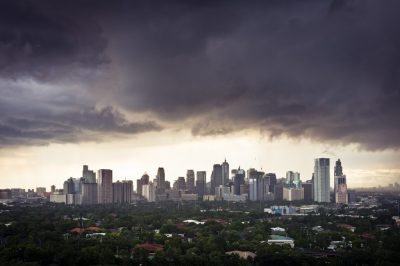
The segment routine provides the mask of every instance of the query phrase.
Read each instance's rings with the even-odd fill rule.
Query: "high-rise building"
[[[257,171],[254,169],[249,169],[248,171],[249,185],[249,198],[251,201],[264,200],[267,192],[268,192],[268,188],[265,183],[264,180],[264,172]]]
[[[98,171],[97,179],[98,189],[98,203],[101,204],[106,204],[111,203],[113,202],[113,198],[112,179],[113,179],[112,174],[112,170],[106,169],[101,169],[99,170]]]
[[[217,187],[218,187],[224,183],[222,172],[222,166],[219,164],[214,164],[213,166],[213,170],[211,176],[211,193],[214,194],[216,186]]]
[[[196,174],[196,189],[198,196],[203,197],[206,193],[206,171],[197,171]]]
[[[314,201],[319,202],[330,202],[330,159],[328,158],[318,158],[314,160],[315,164],[314,165],[314,172],[313,189]]]
[[[56,187],[57,186],[53,185],[51,187],[51,193],[54,193],[56,189]]]
[[[97,183],[84,183],[82,184],[81,193],[81,200],[83,205],[90,205],[97,204],[98,202],[98,188]]]
[[[286,181],[285,179],[286,186],[290,187],[301,188],[300,172],[287,171],[286,174]]]
[[[69,178],[69,179],[64,182],[63,187],[63,193],[66,194],[75,194],[75,186],[74,181],[72,177]]]
[[[132,200],[133,186],[133,182],[131,181],[124,181],[126,180],[122,181],[123,182],[118,181],[112,184],[113,188],[113,202],[116,203],[130,203]]]
[[[188,193],[194,193],[195,191],[195,180],[194,171],[192,170],[187,170],[186,179],[186,188],[188,191]]]
[[[245,171],[239,167],[234,176],[233,180],[234,186],[233,193],[236,195],[241,195],[240,190],[241,184],[242,186],[245,182]]]
[[[223,184],[221,185],[226,185],[229,181],[229,163],[225,160],[227,159],[225,159],[221,166],[222,170],[222,176]]]
[[[157,171],[157,177],[156,175],[157,183],[157,188],[161,189],[162,194],[165,190],[165,173],[164,168],[160,167],[159,167]]]
[[[150,182],[151,183],[142,186],[143,191],[143,195],[145,199],[146,198],[148,202],[154,202],[156,200],[155,189],[154,184]]]
[[[177,189],[180,190],[186,190],[186,185],[185,178],[183,177],[178,177],[177,184]]]
[[[84,179],[84,183],[96,183],[96,175],[94,171],[90,170],[89,170],[87,165],[83,165],[82,178]]]
[[[268,192],[273,193],[274,193],[274,188],[277,183],[277,181],[276,174],[274,173],[267,173],[265,176],[265,182],[267,183],[268,187]]]
[[[142,177],[140,177],[142,178],[137,180],[137,191],[136,189],[137,194],[143,196],[142,187],[144,185],[148,184],[149,182],[149,175],[146,173],[144,173]]]
[[[304,190],[304,200],[308,202],[311,202],[313,199],[313,185],[311,180],[310,180],[303,183],[302,182],[302,186]]]
[[[334,169],[334,192],[335,202],[339,204],[348,204],[348,193],[347,188],[346,175],[343,175],[343,170],[340,159],[339,158],[336,162]]]

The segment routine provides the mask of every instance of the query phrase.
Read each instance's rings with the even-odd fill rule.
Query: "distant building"
[[[97,183],[83,183],[82,186],[81,195],[82,205],[90,205],[97,204],[98,202],[98,188]]]
[[[357,200],[356,195],[356,191],[352,189],[348,189],[348,202],[351,203],[355,203]]]
[[[0,199],[10,199],[12,198],[12,194],[10,189],[0,189]]]
[[[98,178],[97,182],[98,186],[98,203],[100,204],[104,204],[113,203],[113,194],[112,182],[113,184],[112,170],[106,169],[102,169],[98,170]]]
[[[65,194],[54,192],[56,193],[54,193],[50,195],[50,200],[48,201],[52,202],[57,203],[62,203],[66,204],[67,202],[67,195]]]
[[[268,186],[264,181],[265,181],[264,176],[264,172],[261,172],[256,170],[252,168],[248,170],[249,188],[249,201],[265,200],[265,196],[268,191],[269,187]]]
[[[224,179],[222,173],[222,166],[219,164],[214,164],[213,169],[211,176],[211,190],[213,194],[214,192],[216,187],[219,187],[220,185],[224,185]]]
[[[53,185],[51,187],[51,193],[54,193],[56,191],[56,187],[57,186]]]
[[[116,203],[129,203],[132,201],[133,187],[133,182],[131,181],[118,181],[112,184],[113,188],[113,202]]]
[[[319,158],[315,159],[314,169],[313,192],[314,197],[314,201],[319,202],[330,202],[330,159],[328,158]]]
[[[96,175],[94,171],[90,170],[89,170],[87,165],[83,165],[82,178],[83,178],[85,183],[96,183]]]
[[[347,188],[346,175],[343,175],[343,170],[340,159],[339,158],[336,162],[334,169],[334,192],[335,202],[339,204],[348,204],[348,193]]]
[[[37,187],[36,189],[36,193],[41,196],[43,196],[46,192],[46,188],[44,187]]]
[[[150,184],[144,185],[142,186],[143,194],[144,198],[146,198],[148,202],[154,202],[156,199],[155,191],[155,187],[154,187],[153,183],[148,183]]]
[[[149,177],[147,173],[144,173],[142,177],[140,177],[142,178],[137,180],[137,187],[136,185],[137,191],[136,189],[137,194],[143,196],[142,190],[142,186],[148,184],[149,184]]]
[[[195,180],[194,171],[192,170],[187,170],[186,179],[186,188],[190,194],[195,192]]]
[[[186,182],[184,177],[178,177],[177,184],[177,189],[180,190],[186,190]]]
[[[160,193],[164,193],[165,187],[166,189],[165,178],[165,171],[163,167],[159,167],[157,171],[157,177],[156,175],[157,183],[157,190],[158,188]]]
[[[221,166],[222,170],[222,183],[223,181],[222,185],[226,185],[228,183],[229,179],[229,163],[225,160],[227,159],[225,159]]]
[[[288,201],[292,201],[303,200],[304,198],[304,188],[285,187],[284,187],[283,190],[283,199]]]
[[[277,180],[276,175],[275,173],[268,173],[266,174],[265,175],[265,181],[268,186],[268,192],[273,193],[274,193],[274,189],[276,184],[277,184]]]
[[[206,172],[204,171],[197,171],[196,174],[196,191],[199,197],[203,197],[206,193]]]
[[[276,201],[282,201],[283,199],[283,184],[281,183],[279,183],[275,185],[274,190],[274,197]]]
[[[234,176],[233,180],[234,184],[234,188],[233,190],[235,195],[241,195],[240,187],[245,183],[245,171],[239,167]]]
[[[304,182],[303,184],[302,182],[302,187],[304,190],[304,200],[307,201],[313,201],[313,185],[311,180]]]

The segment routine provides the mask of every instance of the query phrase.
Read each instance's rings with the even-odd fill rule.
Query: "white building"
[[[328,158],[318,158],[316,159],[315,160],[314,171],[313,190],[314,200],[317,202],[330,202],[330,159]]]
[[[155,202],[156,197],[155,194],[155,187],[152,182],[148,184],[142,186],[142,191],[144,198],[146,198],[148,202]]]

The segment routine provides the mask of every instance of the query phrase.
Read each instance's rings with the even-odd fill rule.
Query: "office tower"
[[[185,178],[183,177],[178,177],[177,184],[177,189],[180,190],[186,190],[186,185]]]
[[[211,176],[211,193],[214,194],[215,192],[215,188],[218,187],[224,183],[222,173],[222,166],[219,164],[214,164],[213,166],[213,170]]]
[[[96,175],[94,171],[90,170],[89,170],[87,165],[83,165],[82,178],[84,179],[84,183],[96,183]]]
[[[144,185],[148,184],[149,182],[149,177],[147,173],[144,173],[142,177],[140,177],[142,178],[137,180],[137,194],[143,196],[142,187]]]
[[[186,179],[186,187],[189,193],[194,193],[195,191],[195,180],[194,171],[192,170],[187,170]]]
[[[274,199],[277,201],[282,201],[283,199],[283,184],[281,183],[277,183],[274,188]]]
[[[149,202],[154,202],[156,198],[155,192],[155,188],[153,183],[149,182],[151,183],[142,186],[143,191],[143,195],[147,200]]]
[[[330,202],[330,159],[328,158],[318,158],[314,160],[315,164],[314,165],[314,174],[313,189],[314,201],[319,202]]]
[[[338,159],[335,164],[334,171],[334,176],[342,176],[343,174],[343,170],[340,159]]]
[[[170,181],[165,181],[166,187],[166,189],[171,189]]]
[[[157,183],[157,188],[160,188],[162,193],[163,191],[164,193],[165,187],[165,173],[164,168],[160,167],[159,167],[157,171],[157,177],[156,175]]]
[[[221,166],[222,170],[222,183],[223,181],[222,185],[226,185],[228,183],[229,179],[229,163],[227,163],[226,159],[225,159]]]
[[[53,185],[51,187],[51,193],[54,193],[56,189],[56,187],[57,186]]]
[[[136,193],[141,196],[142,196],[142,181],[141,179],[137,179],[136,182],[137,182],[136,189],[137,187],[136,192]]]
[[[112,192],[113,194],[112,185],[112,178],[113,180],[112,174],[112,170],[106,169],[102,169],[98,170],[97,180],[98,188],[98,203],[101,204],[105,204],[112,203],[113,201],[113,197]]]
[[[311,180],[304,182],[303,184],[302,182],[302,186],[304,190],[304,200],[310,202],[313,200],[313,185]]]
[[[287,171],[286,174],[286,178],[285,182],[286,186],[290,187],[301,188],[301,186],[300,173],[291,171]]]
[[[274,193],[274,188],[277,183],[277,181],[276,174],[274,173],[267,173],[265,176],[265,181],[268,186],[268,192],[273,193]]]
[[[233,180],[234,186],[233,193],[236,195],[240,195],[240,187],[245,181],[245,171],[239,167],[234,176]]]
[[[133,186],[133,182],[131,181],[118,181],[112,184],[113,188],[113,202],[116,203],[130,203],[132,199]]]
[[[84,183],[82,184],[81,193],[81,197],[82,205],[90,205],[97,204],[98,202],[98,188],[97,183]]]
[[[206,171],[197,171],[196,174],[196,189],[198,196],[203,197],[206,193]]]
[[[249,169],[248,171],[249,185],[249,198],[251,201],[264,200],[265,198],[266,188],[264,184],[264,180],[263,175],[264,177],[264,172],[260,172],[255,170],[256,169]]]
[[[343,170],[340,159],[339,158],[336,162],[334,169],[334,192],[335,202],[339,204],[346,204],[349,202],[348,199],[348,193],[347,188],[346,175],[343,175]]]
[[[64,182],[63,187],[63,193],[66,194],[74,194],[75,192],[75,186],[74,181],[72,177],[69,178],[69,179]]]

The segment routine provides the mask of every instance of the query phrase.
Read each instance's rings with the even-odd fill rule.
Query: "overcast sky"
[[[372,186],[400,181],[400,16],[400,1],[350,0],[321,1],[317,0],[225,1],[0,1],[0,172],[0,187],[26,187],[60,185],[68,176],[80,177],[82,164],[88,164],[91,169],[108,168],[114,169],[114,179],[137,179],[146,171],[154,178],[158,166],[164,166],[169,181],[185,175],[187,169],[206,170],[208,180],[214,163],[220,163],[226,158],[232,167],[257,168],[283,176],[287,170],[299,171],[303,180],[310,179],[313,169],[313,159],[320,156],[332,158],[331,165],[340,157],[350,186]]]

